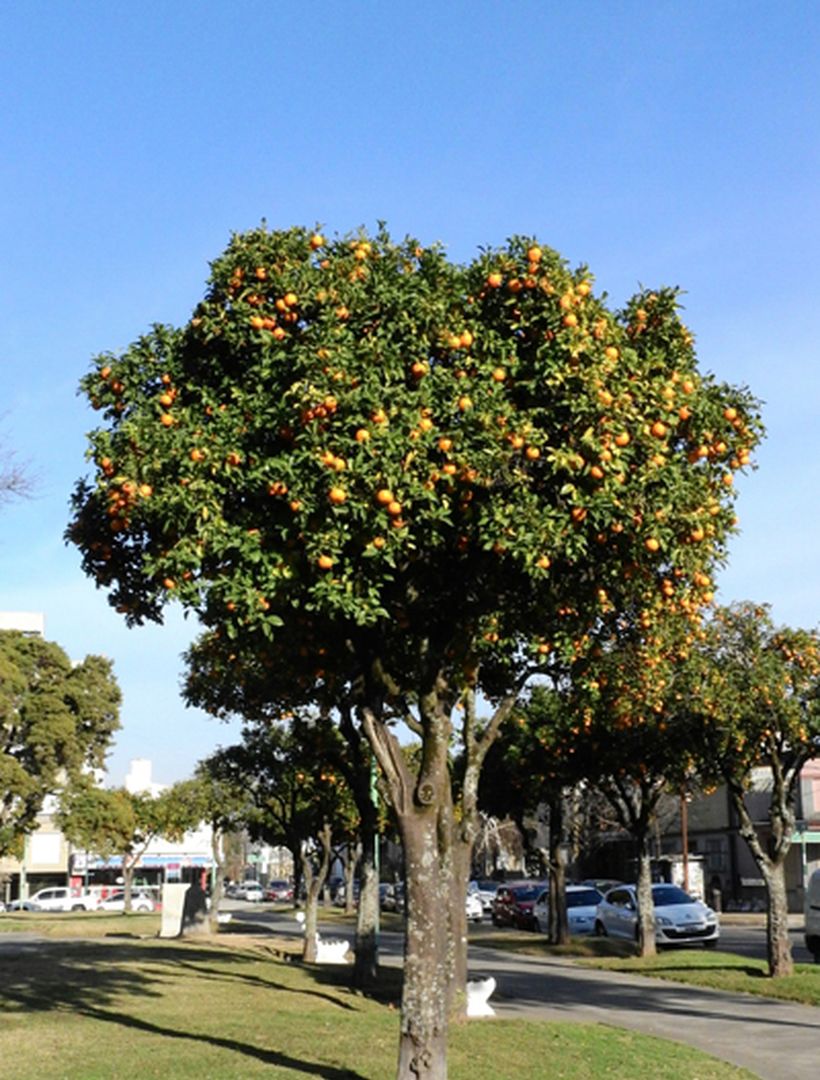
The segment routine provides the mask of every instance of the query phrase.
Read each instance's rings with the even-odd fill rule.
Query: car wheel
[[[606,928],[604,924],[600,920],[596,920],[595,925],[595,935],[601,937],[606,937],[608,936]]]
[[[84,904],[76,904],[71,907],[71,911],[75,912],[76,911],[86,911]]]

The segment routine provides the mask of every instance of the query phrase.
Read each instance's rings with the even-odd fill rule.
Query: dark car
[[[497,926],[511,926],[521,929],[534,929],[534,922],[532,910],[536,900],[546,886],[545,881],[521,881],[498,885],[492,908],[492,923]]]

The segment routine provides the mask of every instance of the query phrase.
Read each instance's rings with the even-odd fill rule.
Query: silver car
[[[700,901],[695,899],[678,886],[665,883],[656,883],[651,886],[655,913],[655,935],[657,945],[698,944],[713,948],[719,940],[719,924],[716,912]],[[637,937],[638,913],[636,889],[635,885],[623,885],[610,890],[598,906],[595,921],[595,932],[601,936],[610,936],[635,941]]]
[[[569,931],[571,935],[590,934],[594,932],[598,906],[603,898],[600,892],[593,887],[582,885],[567,885],[565,892]],[[538,932],[548,933],[549,925],[549,889],[545,889],[536,900],[533,909],[534,929]]]

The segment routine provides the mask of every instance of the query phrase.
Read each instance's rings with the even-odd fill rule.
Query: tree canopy
[[[99,656],[89,656],[74,666],[59,645],[13,631],[0,631],[0,855],[15,851],[27,831],[31,829],[47,795],[55,793],[59,787],[76,781],[88,770],[102,766],[112,737],[119,726],[120,693],[109,660]]]
[[[392,240],[386,230],[327,240],[317,231],[259,229],[236,235],[213,265],[203,300],[182,327],[157,326],[121,353],[99,356],[81,386],[103,421],[89,437],[93,475],[77,484],[69,536],[82,550],[84,566],[131,624],[159,618],[170,599],[197,613],[206,631],[196,648],[218,683],[242,680],[242,658],[251,652],[267,670],[265,695],[272,708],[331,707],[341,695],[356,709],[379,760],[402,833],[408,869],[408,928],[400,1072],[439,1076],[449,996],[440,957],[453,954],[446,939],[453,862],[448,844],[458,833],[448,767],[456,704],[481,692],[496,710],[483,722],[472,707],[464,708],[465,793],[474,792],[483,756],[529,675],[544,669],[551,651],[573,660],[590,648],[596,627],[628,607],[648,614],[671,604],[693,618],[712,593],[712,575],[734,526],[733,476],[748,463],[761,431],[755,398],[698,370],[692,335],[680,319],[677,289],[642,290],[619,311],[609,308],[585,266],[572,271],[556,252],[520,236],[459,266],[439,247]],[[400,716],[422,739],[417,769],[403,758],[391,722]]]

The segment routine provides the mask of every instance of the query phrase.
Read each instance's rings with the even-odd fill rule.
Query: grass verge
[[[366,997],[347,988],[348,969],[304,967],[274,940],[236,936],[171,941],[118,935],[113,937],[35,941],[0,940],[0,1058],[17,1080],[39,1080],[43,1075],[82,1080],[207,1077],[211,1080],[232,1080],[236,1077],[296,1078],[319,1077],[329,1080],[381,1080],[394,1074],[398,1032],[398,972],[387,971],[379,994]],[[551,1079],[591,1080],[600,1076],[649,1076],[671,1080],[739,1080],[750,1075],[684,1046],[603,1026],[500,1020],[454,1025],[450,1035],[449,1068],[450,1080],[499,1080],[542,1075],[547,1061]],[[90,932],[103,929],[101,919],[77,919]]]
[[[655,957],[645,958],[633,957],[586,959],[583,963],[602,969],[626,972],[730,992],[739,992],[816,1006],[820,1005],[820,965],[798,963],[792,976],[770,978],[766,962],[717,951],[678,950],[658,953]]]

